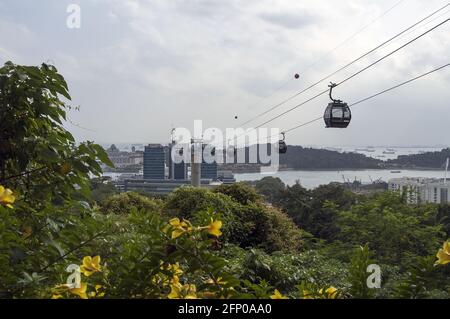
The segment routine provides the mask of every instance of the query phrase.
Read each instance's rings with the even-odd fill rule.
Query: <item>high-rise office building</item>
[[[150,144],[145,147],[144,154],[144,158],[143,171],[144,179],[161,179],[161,180],[165,178],[165,151],[164,147],[160,144]]]
[[[208,179],[217,180],[218,178],[218,165],[216,161],[215,160],[211,163],[207,163],[203,157],[201,167],[201,178],[204,179]],[[215,148],[214,148],[211,155],[215,156]],[[203,150],[205,149],[206,145],[203,145]]]
[[[187,166],[185,162],[177,163],[173,162],[171,154],[172,150],[173,144],[169,147],[168,157],[169,175],[169,179],[174,180],[183,180],[187,179]]]
[[[218,166],[216,162],[210,163],[206,163],[204,160],[201,165],[201,178],[204,179],[208,179],[217,180],[218,176]]]

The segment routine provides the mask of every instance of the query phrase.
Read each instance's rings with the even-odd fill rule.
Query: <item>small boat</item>
[[[391,151],[385,150],[387,151],[383,151],[383,154],[395,154],[395,151]]]
[[[323,149],[331,151],[340,152],[342,151],[342,148],[328,147],[326,147]]]
[[[401,173],[401,171],[399,170],[392,170],[394,171],[390,171],[390,173]]]
[[[375,151],[374,149],[364,148],[356,148],[355,151],[358,152],[375,152]]]

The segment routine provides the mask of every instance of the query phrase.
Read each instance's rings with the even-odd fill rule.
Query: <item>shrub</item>
[[[210,191],[206,189],[202,189],[189,187],[183,187],[178,189],[169,195],[166,202],[165,209],[170,216],[180,216],[184,218],[193,218],[198,222],[206,222],[204,215],[208,210],[212,210],[217,213],[219,218],[223,219],[225,224],[223,237],[225,241],[233,243],[243,247],[261,247],[269,252],[278,250],[295,251],[301,247],[301,236],[302,232],[298,229],[288,216],[276,209],[267,207],[265,204],[246,201],[246,206],[224,194]]]
[[[266,176],[260,180],[255,183],[255,188],[258,193],[263,195],[266,200],[271,203],[275,205],[279,205],[284,192],[286,189],[286,187],[279,177]]]
[[[105,213],[127,214],[133,209],[140,211],[142,210],[160,214],[163,204],[161,200],[152,199],[142,195],[132,192],[126,192],[124,193],[117,194],[108,198],[101,203],[101,211]]]
[[[256,282],[266,281],[271,285],[288,292],[293,292],[296,286],[302,282],[307,282],[314,283],[320,286],[331,285],[344,289],[349,286],[346,280],[346,268],[345,264],[333,259],[326,258],[314,251],[310,251],[299,254],[289,254],[278,252],[270,255],[260,250],[252,249],[247,252],[242,264],[241,278]]]
[[[302,232],[287,215],[277,209],[271,208],[265,208],[268,220],[267,227],[267,234],[264,241],[263,247],[268,251],[296,251],[300,249],[302,245]]]
[[[213,190],[216,193],[221,193],[229,196],[239,203],[245,205],[250,202],[257,202],[261,200],[261,196],[257,193],[255,189],[249,185],[243,182],[240,182],[229,185],[224,184],[217,187]]]

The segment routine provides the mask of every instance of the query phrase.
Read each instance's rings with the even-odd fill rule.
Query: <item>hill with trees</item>
[[[300,146],[288,145],[288,151],[284,154],[280,154],[280,167],[283,169],[295,169],[299,170],[330,169],[375,169],[383,167],[383,161],[376,159],[354,152],[339,152],[325,149],[307,148]],[[243,163],[236,163],[234,164],[222,164],[221,167],[225,170],[232,170],[235,172],[259,172],[259,164]],[[249,154],[250,148],[246,147],[245,151],[246,161],[250,158]]]
[[[446,148],[442,150],[434,152],[428,152],[420,154],[405,155],[401,155],[396,159],[386,161],[386,165],[404,168],[428,168],[441,169],[445,167],[446,158],[450,158],[450,148]]]
[[[301,170],[302,169],[374,169],[379,168],[382,161],[365,156],[365,155],[353,152],[344,152],[344,153],[323,149],[305,148],[301,146],[288,146],[288,152],[284,154],[280,154],[280,164],[288,168]]]

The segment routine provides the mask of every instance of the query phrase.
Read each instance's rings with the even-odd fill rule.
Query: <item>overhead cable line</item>
[[[445,68],[450,66],[450,62],[446,64],[432,70],[415,77],[403,82],[374,94],[367,97],[359,100],[349,105],[351,107],[353,107],[376,97],[383,94],[403,86],[410,83],[427,76],[433,73],[441,70]],[[300,124],[283,131],[283,133],[288,133],[318,121],[323,120],[323,116],[321,116]],[[276,136],[274,135],[271,136],[267,137],[267,141],[268,140]]]
[[[396,7],[401,4],[404,0],[400,0],[376,18],[356,32],[325,54],[320,57],[315,61],[311,64],[301,71],[302,74],[314,66],[319,62],[329,55],[348,42],[354,38],[374,23],[383,17],[391,11]]]
[[[405,0],[400,0],[377,17],[347,38],[332,49],[317,59],[312,63],[300,71],[299,74],[303,74],[314,66],[323,59],[331,54],[361,33],[370,26],[386,15]],[[286,86],[292,79],[289,79],[285,81],[269,94],[268,96],[264,97],[265,99],[269,98]],[[255,103],[253,106],[258,103]],[[245,125],[246,123],[241,124]]]
[[[424,21],[428,19],[439,12],[450,6],[450,3],[448,3],[442,7],[423,18],[413,24],[377,46],[343,66],[337,70],[315,82],[299,92],[289,97],[277,104],[271,107],[265,111],[248,120],[240,125],[243,126],[272,111],[288,102],[303,93],[307,91],[341,71],[347,68],[385,45],[404,34]]]
[[[337,83],[336,86],[338,86],[348,81],[353,78],[372,67],[385,59],[390,56],[394,54],[432,31],[446,23],[450,20],[450,18],[448,18],[431,28],[394,50],[373,62],[367,66],[354,73],[343,80]],[[258,128],[273,121],[290,112],[309,102],[326,93],[330,90],[327,89],[317,94],[303,102],[294,106],[287,110],[258,125],[254,128]]]

